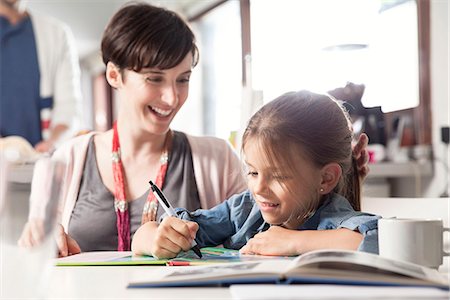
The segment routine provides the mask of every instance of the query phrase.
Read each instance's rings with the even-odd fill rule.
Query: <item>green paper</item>
[[[130,251],[124,252],[103,252],[99,251],[93,252],[87,252],[63,258],[56,259],[56,266],[125,266],[129,265],[133,266],[142,265],[157,265],[161,266],[166,265],[196,265],[220,263],[235,262],[239,262],[253,260],[259,260],[267,258],[273,258],[273,256],[245,255],[240,255],[239,251],[235,250],[218,247],[206,247],[201,249],[203,257],[199,259],[192,250],[185,252],[181,252],[176,258],[168,259],[158,259],[151,256],[133,256]]]

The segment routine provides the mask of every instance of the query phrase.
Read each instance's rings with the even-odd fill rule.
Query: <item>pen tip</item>
[[[149,182],[149,184],[153,186],[154,184],[151,179]]]
[[[192,249],[196,255],[200,258],[202,258],[202,254],[198,246],[197,245],[192,248]]]

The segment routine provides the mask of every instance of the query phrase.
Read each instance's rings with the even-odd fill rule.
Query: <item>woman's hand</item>
[[[56,229],[55,230],[55,238],[57,243],[58,251],[58,257],[63,257],[71,255],[80,253],[82,251],[81,250],[77,242],[66,233],[65,232],[63,226],[60,224],[58,224]]]
[[[355,157],[357,164],[358,172],[361,179],[361,181],[365,179],[369,172],[369,168],[368,164],[369,160],[369,157],[367,149],[368,141],[368,136],[364,133],[362,133],[359,138],[357,143],[353,146],[353,156]]]
[[[31,248],[40,245],[44,237],[43,225],[42,222],[30,220],[26,224],[20,238],[19,237],[18,245],[21,247]],[[57,224],[55,231],[55,239],[57,244],[58,250],[58,256],[63,257],[74,254],[80,253],[81,249],[75,240],[65,233],[64,229],[61,224]]]
[[[295,243],[296,237],[292,234],[297,234],[298,231],[291,230],[278,226],[272,226],[267,230],[257,234],[252,238],[248,241],[246,245],[240,249],[240,253],[245,254],[269,255],[274,256],[287,256],[298,255]]]
[[[133,237],[132,248],[133,253],[138,255],[149,254],[157,258],[171,258],[176,257],[179,252],[183,251],[187,251],[191,248],[191,244],[195,236],[198,229],[198,223],[182,220],[175,217],[166,217],[159,225],[155,222],[147,222],[138,229]]]
[[[41,243],[44,237],[43,224],[42,222],[38,222],[35,220],[29,220],[25,225],[21,235],[18,241],[18,245],[21,247],[30,248],[37,246]]]

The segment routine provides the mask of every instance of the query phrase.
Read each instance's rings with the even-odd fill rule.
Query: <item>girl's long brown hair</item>
[[[290,166],[291,170],[295,175],[295,164],[292,158],[293,154],[304,155],[318,167],[322,167],[330,163],[338,163],[342,169],[342,175],[334,191],[347,199],[355,210],[360,210],[360,181],[355,160],[352,154],[352,142],[353,134],[348,115],[341,105],[329,96],[313,93],[308,91],[288,92],[265,105],[251,118],[243,135],[242,150],[250,139],[260,144],[270,163],[286,165]],[[308,210],[316,209],[319,203],[313,203],[314,207]]]

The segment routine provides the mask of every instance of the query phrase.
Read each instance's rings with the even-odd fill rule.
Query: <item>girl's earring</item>
[[[324,192],[324,189],[322,188],[321,187],[319,191],[322,193]]]

